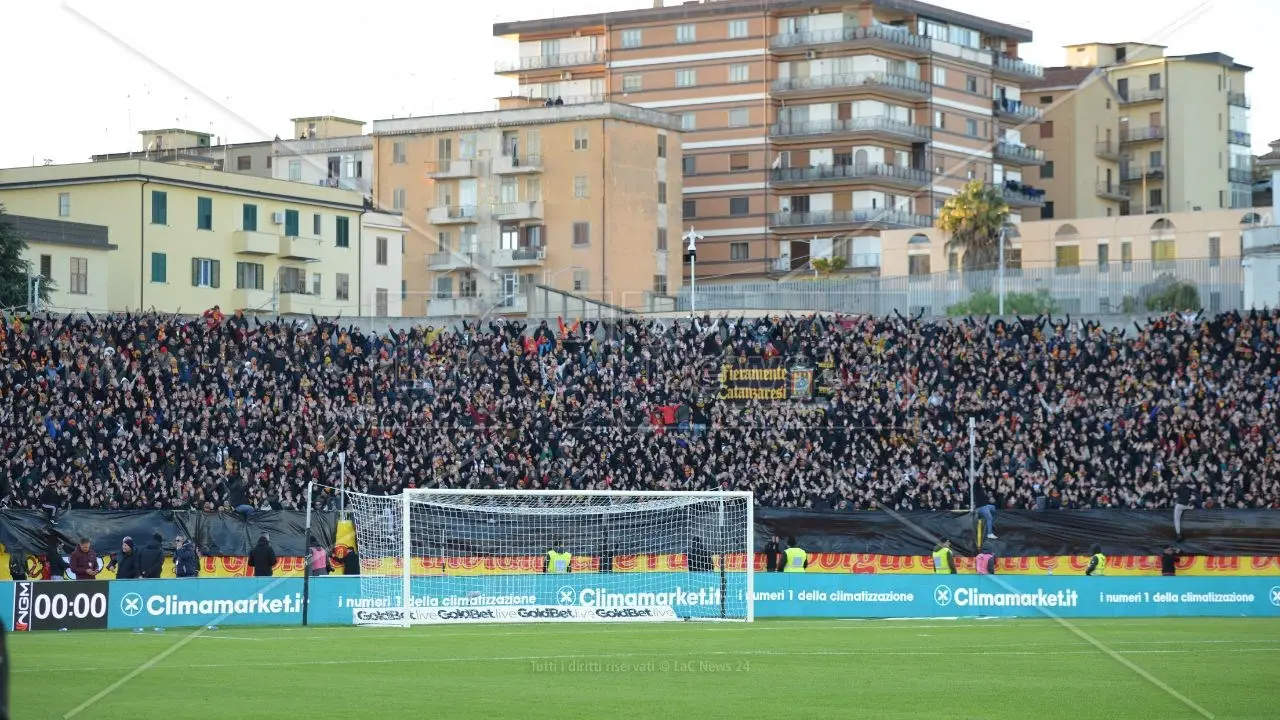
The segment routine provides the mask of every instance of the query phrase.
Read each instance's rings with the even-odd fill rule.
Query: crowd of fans
[[[1065,319],[923,321],[919,318],[821,317],[630,319],[572,324],[474,320],[461,330],[420,328],[374,335],[328,320],[270,322],[214,310],[192,320],[152,314],[4,320],[0,336],[0,444],[7,467],[0,495],[9,507],[218,509],[302,506],[308,481],[389,494],[407,486],[612,489],[751,489],[761,505],[845,509],[948,509],[968,507],[969,418],[976,418],[976,473],[999,508],[1107,507],[1164,508],[1190,496],[1209,507],[1280,507],[1280,394],[1280,314],[1174,315],[1122,330]],[[720,366],[824,365],[835,365],[831,396],[811,401],[719,399]]]

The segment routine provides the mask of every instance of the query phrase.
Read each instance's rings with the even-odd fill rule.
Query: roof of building
[[[502,109],[493,111],[377,120],[373,122],[372,135],[391,135],[444,132],[498,127],[538,125],[608,118],[638,123],[670,130],[680,130],[680,121],[675,116],[659,111],[613,102],[602,102],[568,105]]]
[[[1043,78],[1023,83],[1023,90],[1067,87],[1078,87],[1097,69],[1092,67],[1060,67],[1045,67]]]
[[[634,10],[498,23],[493,26],[494,36],[504,36],[565,31],[586,27],[597,27],[744,14],[748,12],[768,12],[772,14],[798,10],[807,10],[829,6],[838,8],[841,4],[826,0],[706,0],[662,7],[651,7]],[[861,0],[861,4],[923,16],[940,21],[964,26],[988,34],[1001,36],[1020,42],[1031,42],[1034,36],[1030,30],[981,18],[916,0]]]
[[[1219,65],[1225,67],[1246,72],[1250,72],[1253,68],[1236,62],[1231,56],[1218,52],[1210,52],[1176,56],[1170,56],[1168,59]]]
[[[1072,48],[1084,46],[1095,45],[1114,47],[1139,45],[1140,46],[1159,48],[1167,50],[1167,46],[1154,43],[1131,41],[1107,42],[1089,41],[1091,42],[1075,43],[1062,46],[1064,48]]]
[[[213,136],[212,134],[198,131],[180,128],[163,128],[165,129],[143,130],[138,131],[138,134],[142,135],[168,133],[181,133],[205,137],[208,138]]]
[[[1270,142],[1271,152],[1257,157],[1255,160],[1255,166],[1266,167],[1280,166],[1280,139]]]
[[[107,250],[114,250],[118,247],[109,243],[109,228],[105,226],[74,222],[56,219],[47,219],[20,215],[5,214],[0,216],[0,220],[10,225],[25,242],[60,245]]]
[[[366,124],[366,121],[330,115],[322,115],[320,116],[308,116],[293,118],[289,121],[294,122],[299,122],[325,120],[332,120],[342,122],[362,125]]]

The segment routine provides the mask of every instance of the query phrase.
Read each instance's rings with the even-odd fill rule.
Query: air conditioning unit
[[[812,60],[817,58],[817,52],[814,50],[807,50],[806,53],[806,58]]]
[[[285,222],[285,211],[277,211],[272,213],[272,220],[273,224],[280,225]]]

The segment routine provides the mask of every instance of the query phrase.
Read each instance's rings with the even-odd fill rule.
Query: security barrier
[[[1070,618],[1214,616],[1280,617],[1280,581],[1272,577],[1085,577],[1081,576],[881,575],[758,573],[754,580],[755,617],[890,618],[1043,617],[1049,614]],[[299,625],[302,619],[303,580],[290,578],[260,578],[0,583],[0,612],[8,629],[19,630],[260,625]],[[510,595],[495,578],[469,577],[465,592],[449,595],[434,592],[432,578],[415,578],[413,606],[447,621],[476,621],[475,612],[587,612],[605,619],[629,619],[628,614],[649,612],[653,617],[714,617],[721,600],[721,584],[717,573],[589,574],[538,577],[518,595]],[[309,623],[350,626],[356,613],[394,610],[362,598],[358,577],[329,576],[311,579]],[[742,601],[745,591],[744,582],[727,583],[725,601]]]

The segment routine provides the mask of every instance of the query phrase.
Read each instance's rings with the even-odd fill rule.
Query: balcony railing
[[[1229,92],[1227,97],[1228,101],[1228,105],[1249,109],[1250,107],[1250,102],[1244,92]]]
[[[992,103],[996,116],[1013,118],[1030,121],[1038,121],[1042,116],[1042,111],[1037,107],[1014,100],[995,98]]]
[[[504,154],[493,159],[492,164],[492,172],[498,175],[521,174],[542,172],[543,164],[541,155],[530,155],[516,156]]]
[[[465,206],[445,206],[428,208],[428,221],[432,224],[473,223],[478,221],[478,208],[473,205]]]
[[[497,219],[510,220],[520,220],[537,219],[543,217],[543,203],[539,201],[520,201],[496,204],[493,209],[493,217]]]
[[[1035,148],[1001,141],[995,144],[995,155],[1000,158],[1021,163],[1032,164],[1044,163],[1044,152]]]
[[[928,184],[932,178],[926,170],[875,163],[859,165],[829,164],[806,167],[775,168],[771,170],[771,180],[778,183],[791,182],[811,182],[832,180],[881,179],[885,181],[918,185]]]
[[[1162,177],[1165,171],[1163,164],[1146,165],[1148,166],[1132,164],[1121,166],[1120,175],[1121,182],[1133,182],[1142,180],[1144,178],[1151,178]]]
[[[884,116],[876,116],[838,120],[807,121],[799,122],[782,122],[770,126],[770,136],[775,137],[788,137],[840,133],[867,132],[877,132],[900,136],[915,140],[928,140],[932,135],[932,128],[892,119]]]
[[[432,161],[428,163],[428,177],[433,179],[462,178],[476,177],[477,172],[474,161],[469,159],[443,159],[445,160]]]
[[[769,42],[772,49],[800,48],[817,45],[846,43],[867,40],[879,40],[909,48],[913,48],[926,53],[930,50],[931,41],[928,37],[917,35],[905,29],[882,26],[850,27],[774,35]]]
[[[505,267],[527,265],[535,265],[544,261],[546,256],[546,249],[542,247],[523,247],[519,248],[498,250],[494,255],[494,266]]]
[[[1152,141],[1165,139],[1165,131],[1163,126],[1152,126],[1143,128],[1130,128],[1122,129],[1120,133],[1120,143],[1126,143]]]
[[[1044,205],[1045,190],[1018,182],[1010,181],[997,186],[1006,202],[1013,206],[1025,207],[1030,206],[1040,206]]]
[[[831,225],[841,225],[864,224],[874,226],[917,227],[930,227],[934,221],[931,217],[903,211],[870,208],[845,211],[799,212],[788,212],[770,213],[769,220],[771,226],[783,228]]]
[[[428,254],[427,263],[429,269],[438,271],[477,267],[483,267],[489,264],[486,255],[477,249],[453,251],[441,251]]]
[[[1118,143],[1111,141],[1100,141],[1095,144],[1095,156],[1106,159],[1117,160],[1121,157]]]
[[[500,62],[496,64],[496,72],[503,73],[531,71],[587,65],[600,64],[604,62],[604,52],[576,52],[551,55],[541,55],[522,57],[517,61]]]
[[[996,56],[995,69],[1006,74],[1035,78],[1043,78],[1044,72],[1042,67],[1013,58],[1002,56]]]
[[[1101,197],[1122,201],[1129,200],[1131,196],[1130,191],[1126,188],[1114,183],[1110,184],[1104,182],[1096,184],[1096,194]]]
[[[1240,145],[1248,147],[1252,145],[1251,138],[1251,134],[1246,132],[1231,130],[1227,130],[1227,141],[1229,144]]]
[[[772,82],[773,92],[800,92],[852,87],[863,87],[867,89],[879,89],[921,95],[927,95],[929,91],[928,83],[906,76],[876,71],[821,75],[804,78],[780,78]]]
[[[1253,175],[1252,171],[1245,169],[1232,168],[1228,170],[1229,182],[1234,183],[1251,184],[1253,181]]]
[[[1157,101],[1164,101],[1166,94],[1165,88],[1158,88],[1156,89],[1139,89],[1131,90],[1126,94],[1121,96],[1121,104],[1133,104]]]

